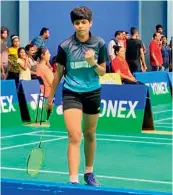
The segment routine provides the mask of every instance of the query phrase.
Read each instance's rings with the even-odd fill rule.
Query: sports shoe
[[[68,184],[76,185],[77,184],[78,185],[80,183],[76,182],[69,182]]]
[[[85,173],[84,176],[84,181],[85,181],[87,185],[94,186],[99,186],[101,185],[97,182],[93,173]]]

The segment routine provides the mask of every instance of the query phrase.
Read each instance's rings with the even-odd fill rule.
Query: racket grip
[[[47,119],[48,121],[51,114],[51,111],[49,111],[51,110],[47,111]]]

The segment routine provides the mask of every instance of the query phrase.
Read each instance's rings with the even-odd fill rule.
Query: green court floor
[[[94,172],[95,172],[99,181],[104,187],[108,187],[143,190],[150,190],[164,192],[171,192],[172,188],[172,135],[140,134],[130,135],[116,134],[118,135],[97,134],[97,147]],[[47,128],[20,127],[22,128],[1,129],[1,178],[41,181],[55,182],[62,183],[68,183],[68,171],[66,155],[67,143],[67,133],[53,129]],[[43,145],[42,145],[46,152],[44,164],[39,174],[35,177],[28,176],[26,172],[26,159],[32,148],[36,147],[39,141],[42,128],[46,130],[44,138]],[[83,148],[83,144],[82,142],[81,149],[80,183],[83,184],[84,161]]]

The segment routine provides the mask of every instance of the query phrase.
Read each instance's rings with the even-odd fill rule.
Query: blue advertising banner
[[[30,122],[35,122],[36,118],[37,110],[38,107],[38,121],[40,121],[40,113],[43,105],[43,98],[40,98],[39,104],[38,105],[38,101],[40,90],[40,85],[38,80],[31,80],[29,81],[23,81],[21,82],[25,99],[27,106],[30,118]],[[45,108],[44,110],[44,120],[45,118]]]
[[[1,128],[17,126],[22,124],[21,116],[20,111],[17,94],[16,90],[16,86],[14,80],[1,80],[1,88],[0,105],[1,123]]]
[[[163,72],[150,72],[140,73],[136,73],[135,76],[137,80],[142,82],[149,87],[149,91],[151,106],[153,117],[154,122],[154,126],[155,130],[159,130],[172,131],[172,100],[170,90],[168,77],[167,72],[161,71]]]
[[[172,76],[173,76],[172,72],[168,72],[168,75],[171,87],[172,87]]]

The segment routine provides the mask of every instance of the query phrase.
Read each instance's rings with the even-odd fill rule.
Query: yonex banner
[[[0,105],[1,123],[1,128],[7,127],[18,126],[22,124],[21,115],[20,116],[20,111],[17,94],[16,90],[16,86],[14,81],[12,80],[1,80],[1,88]]]
[[[40,90],[40,85],[38,80],[31,80],[29,81],[23,81],[21,82],[25,99],[27,106],[29,114],[30,120],[30,122],[35,122],[36,118],[36,113],[37,115],[38,114],[38,121],[40,121],[40,112],[43,105],[43,98],[41,98],[39,103],[38,105],[38,101]],[[43,117],[45,121],[46,112],[44,108],[44,115]],[[37,107],[39,107],[38,112],[38,113],[37,112]]]
[[[168,72],[168,75],[171,87],[172,87],[172,76],[173,76],[172,72]]]
[[[153,117],[154,123],[154,128],[157,130],[171,130],[172,132],[172,100],[170,92],[169,82],[167,72],[161,71],[163,72],[154,72],[136,73],[135,75],[136,79],[144,83],[149,87],[149,91],[151,104]]]
[[[99,132],[103,130],[104,133],[106,130],[113,133],[118,131],[121,132],[141,132],[143,120],[145,104],[146,100],[147,88],[145,85],[102,85],[100,113],[99,121],[97,129]],[[56,127],[60,129],[64,129],[65,125],[64,124],[61,98],[62,100],[62,85],[60,85],[56,91],[55,102],[55,106],[54,110],[50,119],[50,127]]]

